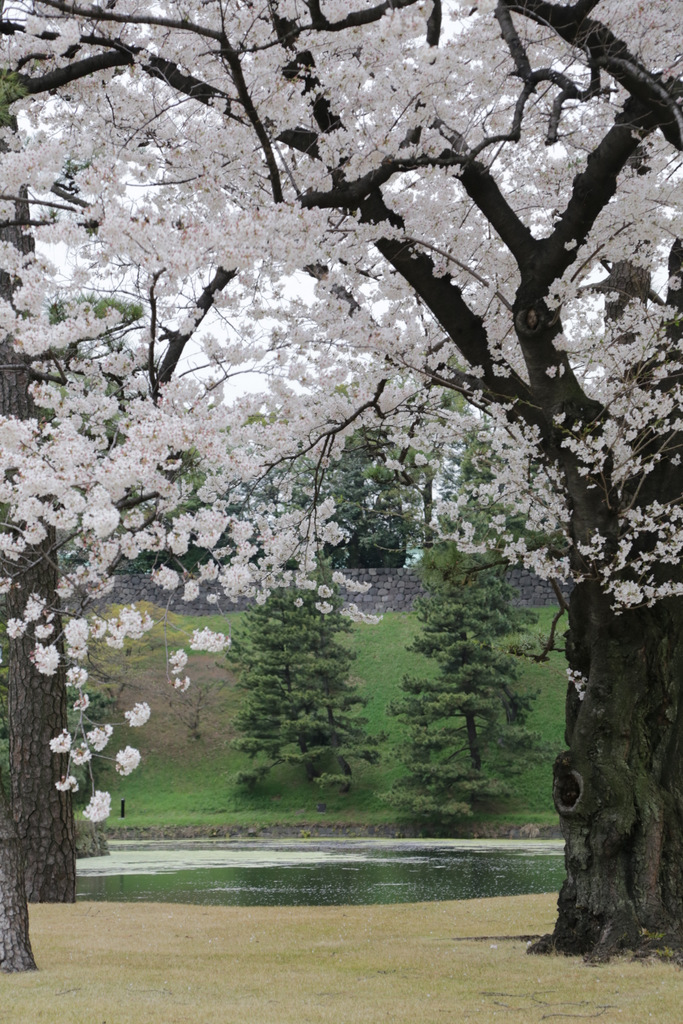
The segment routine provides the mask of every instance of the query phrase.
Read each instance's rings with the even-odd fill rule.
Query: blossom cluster
[[[421,484],[430,535],[531,569],[546,578],[596,581],[618,611],[683,596],[681,276],[670,240],[683,237],[681,57],[665,0],[604,0],[593,13],[619,41],[620,58],[600,58],[533,16],[537,5],[446,4],[438,29],[428,3],[362,5],[364,17],[350,17],[348,3],[266,5],[256,18],[251,4],[158,2],[117,1],[116,9],[40,0],[9,5],[2,66],[32,87],[17,89],[10,122],[0,128],[1,218],[12,225],[22,215],[36,245],[0,240],[0,259],[13,293],[0,298],[3,368],[22,384],[22,409],[0,408],[0,592],[10,597],[9,642],[26,645],[39,677],[65,671],[83,724],[77,738],[64,731],[50,741],[54,752],[84,765],[110,741],[110,724],[87,722],[88,649],[99,641],[118,651],[154,628],[150,613],[133,607],[99,615],[113,571],[144,553],[158,559],[152,574],[162,605],[178,591],[188,603],[207,590],[217,607],[245,595],[261,601],[278,585],[315,589],[320,614],[332,612],[331,589],[313,578],[317,552],[347,539],[331,498],[320,499],[318,483],[356,433],[381,428],[387,444],[385,472]],[[477,472],[452,484],[436,478],[442,460],[474,440],[486,447]],[[630,155],[587,182],[581,177],[607,157],[602,141],[616,126],[630,137]],[[60,569],[54,593],[26,593],[22,582],[38,558]],[[637,97],[657,95],[656,115],[629,129],[622,115],[635,80]],[[230,636],[202,628],[186,644],[190,651],[224,652]],[[590,223],[576,211],[599,178],[612,189]],[[179,691],[190,685],[184,648],[168,657],[167,680]],[[257,492],[268,471],[287,468],[278,507]],[[303,459],[315,482],[295,508],[295,477]],[[133,728],[146,722],[150,708],[141,702],[124,715]],[[547,274],[531,308],[523,309],[531,277]],[[86,815],[99,821],[109,803],[97,791]],[[126,746],[117,765],[127,773],[136,758]],[[196,571],[184,567],[193,548],[202,550]],[[576,507],[601,509],[586,525]],[[74,789],[68,769],[58,788]],[[345,614],[369,621],[352,603]],[[340,574],[332,582],[360,591]],[[631,267],[627,290],[618,275]]]

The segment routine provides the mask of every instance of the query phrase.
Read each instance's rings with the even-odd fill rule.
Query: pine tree
[[[518,662],[499,645],[502,638],[514,631],[529,614],[510,607],[511,588],[492,570],[471,571],[463,580],[461,561],[452,552],[433,556],[431,570],[426,575],[432,595],[418,603],[417,615],[424,628],[410,648],[436,662],[438,669],[432,678],[403,677],[402,694],[389,705],[388,712],[404,721],[406,728],[405,764],[408,774],[396,783],[389,796],[390,802],[414,816],[444,827],[457,818],[471,814],[474,801],[506,795],[509,786],[490,773],[493,766],[507,777],[514,770],[521,751],[536,748],[538,739],[523,725],[531,698],[518,690]]]
[[[276,590],[263,605],[252,606],[246,613],[246,632],[233,648],[242,667],[241,686],[247,693],[246,700],[236,719],[236,729],[243,734],[234,744],[253,759],[252,767],[236,776],[239,783],[253,785],[279,764],[301,764],[309,781],[339,786],[342,793],[350,789],[353,759],[374,763],[378,760],[378,740],[365,735],[366,720],[359,713],[367,701],[348,678],[353,655],[339,638],[353,629],[348,619],[340,615],[341,600],[332,587],[321,583],[316,590]],[[324,604],[333,606],[325,615],[319,609]]]
[[[320,495],[333,497],[335,502],[335,520],[344,532],[344,542],[325,551],[333,567],[355,568],[403,567],[411,551],[424,547],[431,535],[432,486],[435,471],[424,459],[424,465],[415,464],[415,452],[407,445],[401,449],[380,429],[364,429],[355,432],[347,441],[340,458],[329,465],[320,484]]]

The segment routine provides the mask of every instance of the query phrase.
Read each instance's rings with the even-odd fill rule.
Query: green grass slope
[[[134,826],[256,826],[323,824],[379,825],[398,821],[396,811],[381,799],[401,772],[401,724],[385,715],[386,706],[397,691],[404,673],[430,674],[434,667],[421,655],[405,650],[420,626],[414,615],[390,613],[376,626],[357,625],[348,640],[356,654],[352,673],[368,698],[369,731],[388,733],[382,760],[377,766],[355,765],[351,790],[347,795],[306,782],[300,769],[280,767],[251,792],[234,785],[233,775],[247,763],[244,755],[232,749],[233,721],[242,696],[235,673],[221,656],[189,652],[189,637],[193,628],[210,628],[237,635],[241,627],[241,614],[200,618],[169,616],[166,629],[159,625],[141,641],[122,651],[99,650],[94,657],[103,675],[111,678],[122,722],[124,710],[143,700],[153,709],[149,723],[139,730],[121,726],[114,737],[115,750],[128,744],[139,747],[144,760],[132,775],[121,779],[107,764],[99,772],[97,785],[112,793],[112,814],[108,824]],[[531,757],[521,773],[508,780],[513,794],[503,802],[477,811],[475,821],[549,824],[557,821],[551,798],[551,763],[562,742],[566,677],[562,657],[556,654],[545,664],[523,661],[523,685],[537,695],[528,725],[541,734],[548,750],[542,758]],[[164,644],[171,650],[184,646],[190,655],[188,673],[194,682],[185,695],[177,695],[165,680]],[[553,610],[541,610],[538,629],[549,626]],[[121,800],[125,800],[126,814],[124,822],[119,817]],[[323,814],[316,809],[321,802],[327,806]]]

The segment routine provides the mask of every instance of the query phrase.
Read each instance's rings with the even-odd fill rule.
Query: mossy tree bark
[[[653,607],[612,614],[608,600],[596,585],[579,584],[571,598],[570,660],[589,680],[584,701],[570,685],[567,702],[567,750],[557,758],[554,768],[554,798],[565,838],[567,876],[558,900],[559,916],[553,935],[541,941],[536,952],[552,947],[563,952],[602,957],[623,948],[636,949],[644,944],[681,950],[683,943],[683,632],[683,608],[680,600],[663,601]]]

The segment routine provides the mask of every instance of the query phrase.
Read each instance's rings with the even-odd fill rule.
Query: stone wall
[[[232,603],[222,595],[220,589],[214,585],[206,588],[195,601],[185,602],[182,598],[182,588],[174,592],[165,591],[153,583],[147,574],[114,576],[113,586],[106,598],[106,604],[127,604],[145,601],[164,607],[168,603],[169,610],[178,614],[203,615],[245,610],[249,602],[244,598]],[[347,594],[342,587],[342,596],[347,600],[355,603],[362,611],[375,614],[390,611],[404,612],[412,609],[414,600],[426,593],[415,571],[409,568],[345,570],[344,575],[358,582],[372,584],[371,589],[365,594]],[[514,603],[526,607],[552,606],[557,603],[552,586],[524,569],[513,569],[508,574],[508,581],[518,591],[519,597]],[[567,596],[571,588],[565,583],[561,588]],[[211,596],[218,597],[218,602],[209,600]]]
[[[511,586],[517,590],[519,597],[514,603],[519,606],[526,607],[544,607],[557,605],[557,598],[550,582],[540,578],[528,570],[520,568],[514,568],[507,573],[507,579]],[[569,581],[560,583],[560,589],[564,597],[568,598],[574,585]]]

